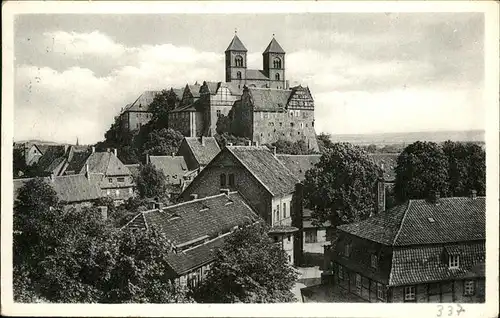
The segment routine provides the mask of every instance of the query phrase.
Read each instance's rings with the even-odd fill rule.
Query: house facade
[[[412,200],[369,218],[362,222],[338,226],[339,236],[334,248],[327,251],[325,257],[326,265],[332,274],[331,283],[370,302],[483,302],[485,295],[485,198],[473,194],[469,197],[437,198],[430,200]]]
[[[190,171],[203,169],[220,151],[220,147],[214,137],[208,137],[202,136],[200,137],[185,137],[180,144],[176,155],[183,157],[186,163],[187,167]]]
[[[287,90],[279,89],[264,88],[244,87],[241,102],[234,104],[231,130],[234,135],[245,137],[260,144],[271,144],[281,139],[295,142],[301,140],[311,149],[317,151],[319,150],[314,126],[314,102],[311,93],[307,87],[298,86]]]
[[[252,146],[226,146],[194,179],[180,195],[180,200],[187,201],[194,197],[201,198],[217,194],[227,189],[231,191],[238,191],[265,222],[271,226],[269,234],[287,253],[290,262],[294,262],[296,257],[294,247],[295,233],[298,229],[292,225],[292,218],[295,213],[296,202],[301,202],[301,198],[298,198],[295,192],[295,187],[298,181],[288,169],[276,158],[275,154],[266,147]]]
[[[175,282],[193,287],[200,283],[209,271],[211,265],[215,259],[215,249],[222,246],[226,238],[239,227],[248,226],[261,221],[253,209],[247,204],[243,197],[236,192],[227,192],[205,197],[166,207],[160,205],[154,209],[140,213],[127,224],[123,229],[136,229],[143,230],[154,229],[164,234],[173,244],[172,252],[167,255],[169,267],[169,278]]]

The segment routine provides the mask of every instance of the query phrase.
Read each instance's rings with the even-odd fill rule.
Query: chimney
[[[204,146],[205,146],[205,140],[204,136],[201,136],[201,145]]]
[[[222,194],[229,195],[229,191],[231,190],[228,189],[220,189],[220,193]]]
[[[377,205],[375,211],[374,211],[370,214],[370,218],[371,217],[377,214],[384,212],[386,208],[386,201],[385,184],[384,180],[380,177],[377,182]]]
[[[92,153],[95,153],[95,146],[92,146]]]
[[[194,200],[198,199],[198,194],[191,194],[190,197],[191,200]]]
[[[474,200],[477,198],[477,190],[471,190],[470,193],[470,197],[473,201]]]
[[[117,148],[114,148],[114,156],[117,157]]]

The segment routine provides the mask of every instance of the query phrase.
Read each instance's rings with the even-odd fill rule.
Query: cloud
[[[86,55],[109,56],[114,58],[118,58],[125,52],[125,48],[123,45],[116,43],[108,36],[98,31],[94,31],[90,33],[83,33],[59,31],[55,31],[51,32],[44,32],[43,35],[45,39],[46,47],[50,50],[55,53],[66,55],[70,57],[78,58]]]
[[[15,67],[15,139],[41,138],[55,141],[74,142],[77,135],[82,143],[92,143],[101,140],[121,108],[135,100],[143,91],[183,86],[187,83],[224,80],[224,55],[220,52],[201,51],[189,46],[179,46],[172,44],[126,46],[113,40],[110,36],[98,31],[83,33],[59,31],[46,31],[40,39],[33,39],[22,45],[30,45],[30,49],[45,54],[52,65],[28,61]],[[470,68],[457,70],[457,55],[449,55],[448,64],[437,63],[433,60],[400,54],[392,58],[375,59],[373,54],[365,56],[358,51],[346,50],[345,46],[359,45],[350,34],[334,34],[326,39],[345,49],[320,50],[308,48],[289,51],[286,56],[286,75],[292,85],[300,84],[309,86],[315,99],[317,132],[348,133],[434,129],[459,129],[483,127],[480,83],[474,83],[468,76]],[[384,49],[382,44],[397,36],[393,34],[374,38],[362,34],[371,50]],[[250,52],[247,57],[249,68],[262,68],[262,54]],[[461,76],[439,77],[442,72]],[[474,61],[471,54],[467,66]],[[453,120],[448,119],[453,113]]]

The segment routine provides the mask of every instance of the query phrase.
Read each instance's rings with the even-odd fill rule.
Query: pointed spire
[[[236,51],[247,52],[247,50],[241,41],[236,34],[236,30],[235,29],[235,34],[231,42],[226,50],[226,52],[229,51]]]
[[[77,136],[76,141],[76,146],[79,146],[79,140]]]
[[[273,33],[273,37],[271,41],[263,53],[280,53],[284,54],[285,52],[278,42],[276,40],[274,36],[275,36]]]

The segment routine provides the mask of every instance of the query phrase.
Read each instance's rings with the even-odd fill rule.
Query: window
[[[229,174],[229,186],[234,186],[235,182],[234,179],[235,181],[234,177],[234,174]]]
[[[106,194],[109,196],[111,192],[109,191],[111,190],[107,189]]]
[[[292,256],[288,255],[288,261],[291,262],[291,257]]]
[[[239,70],[236,74],[238,80],[241,80],[242,79],[242,75],[240,71]]]
[[[118,197],[120,195],[120,191],[118,188],[115,192],[116,196]]]
[[[361,275],[356,273],[355,280],[356,291],[359,293],[361,292]]]
[[[274,241],[277,242],[278,242],[278,236],[274,236]]]
[[[225,174],[221,174],[220,177],[220,185],[221,187],[225,187],[226,185],[226,176]]]
[[[117,182],[122,183],[126,182],[125,181],[125,178],[123,177],[118,177],[117,180]]]
[[[342,265],[338,265],[338,276],[339,280],[344,280],[344,270]]]
[[[314,120],[312,123],[312,127],[314,127]]]
[[[289,111],[291,112],[289,113],[292,118],[294,116],[294,112],[293,111]]]
[[[404,301],[413,301],[416,299],[415,286],[408,286],[404,287]]]
[[[475,283],[473,280],[469,280],[464,282],[464,295],[467,296],[471,296],[475,294]]]
[[[291,240],[291,235],[288,235],[287,237],[287,241],[290,242]]]
[[[108,178],[108,182],[111,183],[113,182],[113,179],[112,178]]]
[[[283,218],[286,218],[287,217],[286,208],[286,203],[283,203]]]
[[[371,254],[371,267],[373,268],[377,268],[378,266],[378,256],[374,254]]]
[[[279,81],[280,79],[280,75],[281,74],[277,73],[275,75],[275,80]]]
[[[216,115],[217,117],[221,117],[221,110],[216,110]]]
[[[301,121],[300,126],[301,129],[304,128],[304,122],[303,124]]]
[[[278,222],[280,218],[279,205],[279,203],[276,207],[276,214],[275,221]]]
[[[377,283],[377,298],[381,300],[385,300],[385,296],[384,285],[379,283]]]
[[[273,61],[273,64],[274,68],[281,69],[281,59],[277,58],[276,57]]]
[[[279,123],[280,127],[282,127],[282,122]]]
[[[351,243],[346,243],[344,247],[344,254],[346,257],[350,257],[351,253]]]
[[[459,268],[459,255],[449,255],[449,268],[451,269],[455,269]]]
[[[238,67],[242,67],[243,65],[243,58],[239,55],[238,54],[235,58],[235,66]]]
[[[305,241],[307,243],[316,243],[317,241],[317,230],[315,229],[311,230],[307,230],[305,234],[306,234]]]

